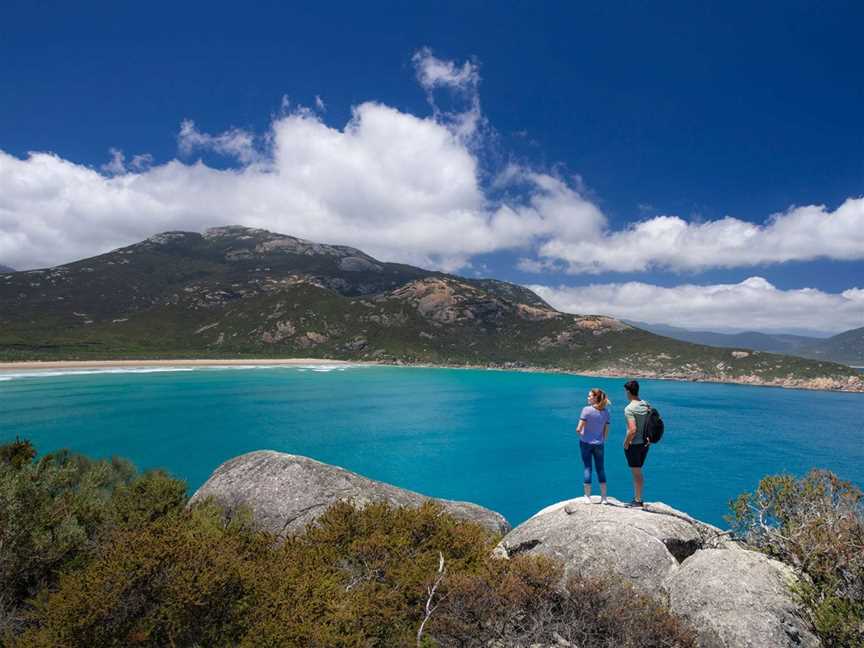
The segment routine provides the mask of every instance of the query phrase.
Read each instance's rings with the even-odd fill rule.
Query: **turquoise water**
[[[270,449],[306,455],[387,482],[435,496],[476,502],[500,512],[515,525],[550,503],[581,494],[581,467],[574,427],[588,388],[603,387],[615,403],[606,460],[610,494],[626,500],[631,496],[629,473],[620,446],[623,435],[623,380],[511,372],[383,367],[352,367],[336,370],[280,367],[245,369],[212,368],[189,370],[26,376],[0,373],[0,442],[19,436],[31,439],[41,452],[66,447],[94,456],[125,455],[142,468],[162,467],[187,480],[192,491],[224,460],[251,450]],[[830,468],[845,478],[864,484],[864,395],[712,384],[645,380],[642,394],[662,411],[668,430],[662,443],[652,448],[646,466],[646,500],[662,500],[705,520],[722,525],[729,498],[754,487],[762,475],[786,470],[799,474],[815,466]]]

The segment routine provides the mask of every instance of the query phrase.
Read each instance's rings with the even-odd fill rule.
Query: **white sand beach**
[[[308,358],[288,358],[266,359],[256,358],[252,359],[162,359],[140,360],[95,360],[0,362],[0,371],[22,370],[103,369],[143,367],[185,367],[226,366],[263,366],[286,365],[343,365],[376,364],[372,362],[346,361],[330,359]]]

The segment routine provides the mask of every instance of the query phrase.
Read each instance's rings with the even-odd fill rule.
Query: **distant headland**
[[[52,268],[0,274],[0,362],[24,362],[149,362],[256,363],[307,362],[310,355],[329,361],[569,372],[587,375],[718,382],[810,389],[864,392],[864,375],[849,366],[741,348],[719,348],[670,339],[603,315],[575,315],[559,312],[527,288],[493,279],[473,279],[378,260],[354,248],[317,243],[257,229],[229,225],[200,232],[167,232],[103,255]]]

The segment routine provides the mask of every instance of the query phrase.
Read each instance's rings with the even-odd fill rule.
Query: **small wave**
[[[326,373],[333,371],[344,371],[348,369],[362,368],[366,365],[352,364],[340,365],[318,364],[297,365],[281,364],[269,364],[263,365],[252,364],[248,365],[210,365],[188,366],[130,367],[87,368],[62,370],[46,370],[36,369],[11,373],[0,373],[0,381],[7,381],[24,378],[38,378],[106,374],[140,374],[205,371],[238,370],[271,369],[288,369],[302,372],[309,371]]]
[[[104,374],[141,374],[163,372],[183,372],[194,371],[194,368],[178,367],[131,367],[127,368],[123,368],[52,370],[43,370],[35,369],[31,371],[12,373],[5,373],[0,376],[0,380],[5,381],[23,378],[36,378]]]

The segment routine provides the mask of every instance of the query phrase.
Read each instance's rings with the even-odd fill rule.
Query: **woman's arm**
[[[585,421],[584,419],[580,419],[579,423],[576,430],[580,437],[583,436],[583,433],[585,425]]]
[[[603,435],[604,442],[608,439],[609,425],[608,421],[604,426],[604,430]]]

